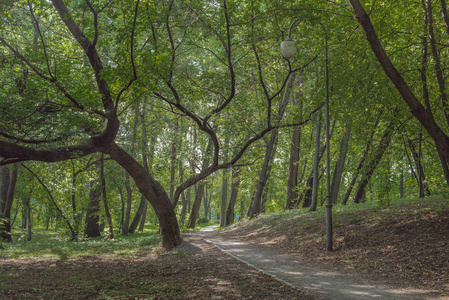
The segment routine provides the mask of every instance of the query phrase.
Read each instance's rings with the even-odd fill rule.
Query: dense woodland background
[[[132,234],[148,223],[160,226],[166,249],[180,244],[179,226],[193,228],[199,222],[218,218],[222,227],[238,219],[300,207],[315,209],[326,200],[326,176],[331,176],[333,204],[353,205],[361,202],[377,202],[386,206],[392,199],[410,196],[422,197],[448,193],[449,119],[447,92],[448,43],[449,25],[445,1],[363,1],[363,8],[358,1],[161,1],[18,0],[0,2],[0,148],[2,237],[7,242],[15,239],[15,227],[29,228],[28,239],[32,238],[32,227],[56,228],[70,239],[99,236],[104,229],[112,239],[115,234]],[[324,28],[327,34],[329,49],[331,174],[325,173],[324,70]],[[298,53],[289,62],[281,57],[278,44],[287,37],[290,24],[300,18],[292,30],[292,38],[298,43]]]

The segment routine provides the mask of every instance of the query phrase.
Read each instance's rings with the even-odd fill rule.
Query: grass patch
[[[68,242],[65,238],[61,237],[58,232],[51,231],[47,231],[43,229],[34,229],[31,242],[26,241],[26,235],[25,231],[18,235],[15,229],[15,238],[12,243],[3,243],[4,249],[0,251],[0,257],[5,259],[8,258],[32,258],[36,257],[43,258],[54,258],[64,260],[70,258],[100,254],[113,256],[130,255],[136,255],[143,252],[151,251],[160,243],[160,237],[149,230],[146,232],[123,236],[116,235],[116,239],[110,240],[104,239],[104,237],[100,237]]]
[[[344,205],[338,204],[333,206],[332,212],[333,216],[333,224],[335,228],[344,227],[348,225],[359,225],[367,221],[381,218],[384,222],[398,214],[406,214],[413,216],[430,213],[438,215],[442,215],[446,214],[449,208],[449,195],[436,195],[423,198],[419,198],[411,197],[399,199],[393,199],[389,204],[374,202]],[[325,220],[326,208],[320,205],[315,212],[311,212],[309,208],[301,208],[285,211],[275,213],[261,214],[252,220],[244,219],[234,225],[238,227],[246,227],[250,230],[254,231],[259,230],[270,230],[275,227],[281,227],[286,224],[293,223],[297,225],[296,227],[299,232],[305,232],[317,226],[321,227]]]

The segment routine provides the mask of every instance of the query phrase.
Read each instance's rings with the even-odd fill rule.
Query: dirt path
[[[355,299],[359,300],[364,299],[430,299],[425,296],[423,291],[417,290],[409,290],[395,289],[377,284],[359,277],[357,280],[351,279],[342,273],[333,271],[331,272],[311,267],[285,256],[278,255],[249,243],[240,240],[223,237],[213,231],[213,227],[206,227],[202,231],[195,233],[224,252],[256,269],[257,269],[273,277],[281,282],[297,288],[324,296],[329,299],[346,300]]]

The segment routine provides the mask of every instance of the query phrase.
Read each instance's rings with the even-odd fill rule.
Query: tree
[[[352,121],[351,119],[345,127],[345,129],[340,147],[340,152],[336,162],[335,167],[333,174],[331,186],[331,195],[332,203],[337,203],[341,180],[343,175],[346,158],[348,147],[349,142],[351,134]]]
[[[403,76],[393,63],[381,43],[369,16],[361,4],[359,0],[349,0],[357,19],[365,33],[367,39],[373,52],[385,73],[391,81],[414,116],[422,125],[427,131],[434,141],[436,149],[440,155],[441,163],[445,169],[449,161],[449,137],[438,123],[433,114],[429,103],[424,106],[418,99],[416,95],[405,81]],[[446,120],[449,120],[447,111],[448,105],[447,101],[441,92],[442,85],[440,83],[440,92],[441,100],[440,105],[443,107]],[[429,26],[433,24],[431,20],[433,14],[431,10],[432,1],[427,1],[426,13]],[[435,66],[438,70],[438,61]],[[438,77],[439,70],[436,71]],[[431,35],[431,30],[428,26]]]
[[[197,190],[195,194],[195,198],[192,206],[188,223],[187,228],[191,228],[191,229],[195,228],[197,220],[198,219],[201,206],[201,201],[203,197],[205,187],[205,183],[206,182],[202,181],[198,184]],[[212,149],[212,141],[213,140],[209,139],[203,156],[202,170],[201,171],[205,170],[209,164],[210,156]]]
[[[390,121],[386,127],[382,135],[378,145],[374,151],[373,156],[368,165],[365,171],[362,175],[362,179],[359,184],[354,195],[353,202],[355,203],[359,203],[363,196],[365,189],[378,165],[384,154],[391,141],[394,130],[394,121]]]
[[[0,35],[1,75],[6,80],[1,92],[0,165],[33,160],[47,162],[76,161],[95,153],[101,153],[124,169],[153,208],[159,220],[164,247],[170,249],[182,243],[174,208],[184,191],[219,170],[247,163],[252,160],[251,155],[246,155],[253,144],[271,132],[308,122],[310,118],[287,123],[273,121],[274,112],[279,111],[279,99],[293,73],[302,68],[298,62],[281,61],[278,51],[272,47],[285,33],[281,28],[287,27],[281,19],[252,18],[264,9],[255,3],[214,2],[198,0],[186,2],[96,1],[16,1],[3,10],[6,17],[1,19]],[[207,165],[185,176],[185,181],[178,184],[171,200],[162,184],[168,176],[159,176],[157,169],[149,173],[140,162],[139,153],[132,152],[132,111],[145,94],[160,107],[165,121],[179,115],[179,126],[196,127],[204,140],[212,140],[211,160]],[[220,156],[226,135],[236,135],[231,156],[227,161]],[[313,103],[304,114],[312,114],[321,103]],[[261,35],[260,28],[267,28]],[[314,59],[306,56],[305,61]]]
[[[317,116],[315,145],[314,163],[313,166],[313,174],[312,197],[311,201],[310,208],[311,211],[315,211],[318,203],[318,194],[319,176],[318,174],[319,170],[320,162],[322,155],[320,155],[320,151],[323,147],[322,143],[321,142],[321,111]]]
[[[234,168],[232,171],[231,184],[231,193],[230,198],[226,212],[226,217],[225,226],[229,226],[229,225],[233,224],[235,217],[235,207],[237,199],[239,184],[240,186],[240,180],[239,176],[240,172],[238,168]]]
[[[301,131],[301,126],[294,126],[292,132],[290,151],[289,165],[288,178],[287,190],[286,209],[291,209],[293,203],[297,202],[299,196],[297,192],[298,176],[298,169],[299,157],[300,153]],[[292,102],[294,106],[299,108],[299,120],[303,119],[302,118],[302,101],[300,101],[301,93],[297,92],[293,98]],[[303,72],[301,72],[298,77],[299,82],[298,86],[301,87],[303,79]]]
[[[35,135],[29,143],[33,144],[39,143],[48,145],[46,149],[38,149],[28,146],[24,146],[3,140],[0,141],[0,156],[4,158],[1,164],[30,160],[37,160],[47,162],[55,162],[84,156],[97,152],[108,154],[126,170],[133,177],[143,193],[155,209],[160,221],[164,247],[170,249],[180,244],[181,240],[178,225],[167,194],[161,186],[136,162],[134,158],[116,144],[115,139],[119,130],[118,105],[123,95],[137,79],[134,48],[135,42],[135,34],[139,4],[139,0],[135,3],[131,20],[124,29],[130,31],[129,40],[130,50],[126,66],[132,72],[126,72],[124,83],[118,90],[107,76],[108,69],[100,56],[98,49],[104,41],[99,39],[100,33],[98,22],[99,16],[108,7],[94,7],[89,1],[85,7],[92,17],[93,33],[90,37],[85,34],[91,33],[83,31],[79,24],[77,11],[72,10],[61,0],[53,0],[51,8],[48,3],[45,9],[55,9],[66,29],[62,29],[62,24],[58,23],[58,30],[62,31],[64,36],[70,35],[76,41],[85,54],[81,54],[77,49],[72,51],[75,56],[84,58],[89,62],[90,68],[85,75],[89,73],[93,76],[97,91],[90,95],[84,95],[93,101],[83,103],[79,98],[84,98],[65,80],[64,75],[53,71],[50,66],[51,60],[46,48],[53,45],[54,35],[45,39],[41,27],[42,20],[36,17],[32,3],[28,3],[29,11],[39,35],[41,46],[39,53],[42,57],[44,69],[25,51],[20,51],[8,41],[9,37],[3,30],[0,39],[4,52],[7,48],[15,59],[19,60],[33,72],[33,79],[51,90],[55,97],[55,101],[46,102],[34,110],[44,112],[48,114],[63,110],[70,112],[76,110],[76,117],[70,123],[67,118],[63,124],[71,126],[78,122],[77,128],[83,128],[92,135],[81,143],[72,137],[74,145],[60,148],[51,146],[53,142],[68,134],[59,132],[59,137],[48,140],[38,141],[39,137]],[[100,131],[87,121],[83,116],[95,116],[94,120],[106,120],[106,127]],[[100,100],[103,111],[99,110],[96,98]],[[15,138],[16,141],[27,142],[22,138]],[[20,14],[19,10],[11,12],[15,14]],[[58,69],[68,68],[67,64]],[[51,15],[54,11],[45,11]],[[58,98],[60,94],[65,98]]]
[[[264,201],[262,201],[263,194],[269,174],[270,166],[272,163],[274,156],[277,142],[278,134],[278,130],[276,129],[271,133],[269,142],[267,144],[263,165],[260,173],[258,182],[253,202],[253,206],[251,211],[250,218],[252,218],[260,213],[264,211]],[[281,121],[284,115],[285,110],[290,100],[290,93],[295,81],[296,73],[294,73],[291,77],[288,85],[283,96],[282,101],[279,106],[276,122],[276,128]],[[265,96],[269,99],[268,92]]]
[[[2,166],[0,169],[0,204],[0,218],[2,221],[2,231],[0,236],[2,237],[4,241],[8,242],[12,242],[11,231],[11,210],[14,197],[16,182],[17,184],[18,170],[18,165],[14,164],[11,171],[7,166]]]
[[[99,185],[98,180],[93,180],[90,182],[90,186],[89,199],[90,201],[87,208],[86,219],[86,225],[84,231],[84,237],[88,238],[100,236],[100,229],[99,222],[100,218],[99,214],[100,208],[100,198],[102,189],[100,183]]]

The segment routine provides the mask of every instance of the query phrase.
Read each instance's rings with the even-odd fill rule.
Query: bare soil
[[[181,247],[171,252],[162,254],[151,253],[137,257],[113,257],[95,256],[61,260],[0,260],[0,299],[227,299],[322,299],[282,284],[234,259],[197,237],[186,235],[185,241]]]

